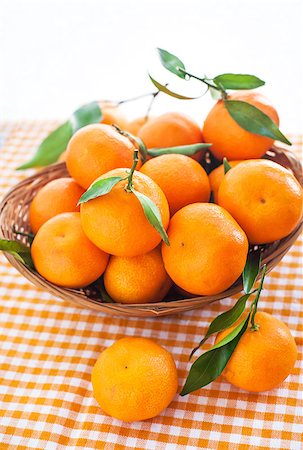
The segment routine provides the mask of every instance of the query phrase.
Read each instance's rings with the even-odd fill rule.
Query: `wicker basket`
[[[6,257],[13,266],[30,281],[36,285],[61,298],[75,303],[79,305],[110,314],[128,316],[163,316],[203,307],[202,306],[238,293],[242,290],[242,282],[240,278],[230,289],[217,295],[185,298],[176,290],[172,290],[163,302],[148,304],[122,304],[109,302],[99,281],[83,289],[68,289],[60,287],[48,282],[37,273],[30,270],[11,255],[6,253]],[[25,236],[16,235],[15,231],[30,232],[28,217],[29,204],[39,189],[51,180],[68,175],[65,163],[59,163],[50,166],[25,179],[13,188],[5,197],[0,206],[0,233],[4,239],[18,239],[28,245],[28,240]],[[268,271],[272,269],[283,257],[300,234],[303,220],[288,237],[270,244],[261,246],[263,263],[267,264]],[[275,161],[286,167],[291,168],[298,181],[303,185],[302,172],[302,167],[300,163],[290,151],[275,147],[266,153],[265,158]],[[213,159],[210,154],[204,154],[203,165],[208,172],[220,163]],[[259,246],[255,246],[249,251],[256,251]]]

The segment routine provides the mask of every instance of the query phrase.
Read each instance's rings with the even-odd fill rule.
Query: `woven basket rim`
[[[6,257],[12,266],[16,268],[19,272],[35,285],[62,299],[72,302],[80,306],[104,312],[110,314],[128,316],[151,316],[155,317],[179,313],[203,307],[205,305],[239,293],[243,287],[241,280],[222,293],[210,296],[198,296],[165,301],[155,303],[133,304],[107,303],[99,299],[88,297],[83,290],[67,289],[48,282],[36,272],[31,270],[26,267],[12,255],[4,252]],[[61,162],[51,165],[24,179],[7,192],[0,205],[0,234],[3,239],[12,239],[12,233],[7,222],[8,217],[17,218],[13,215],[18,213],[17,219],[26,218],[26,213],[33,192],[52,179],[68,176],[65,163]],[[302,231],[303,225],[303,217],[294,231],[283,239],[265,247],[262,262],[266,263],[268,272],[273,269],[286,253]],[[301,163],[291,151],[274,146],[266,155],[266,159],[271,159],[283,165],[292,169],[299,182],[303,187],[302,170]],[[18,205],[14,202],[19,194],[23,202],[25,192],[25,198],[24,209],[18,209],[20,198]],[[20,238],[23,242],[25,242],[24,238]]]

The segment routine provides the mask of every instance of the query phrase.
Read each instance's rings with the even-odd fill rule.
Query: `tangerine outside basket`
[[[137,304],[122,304],[111,302],[104,289],[102,281],[98,281],[83,289],[68,289],[57,286],[47,281],[36,272],[29,269],[9,253],[5,253],[6,258],[17,270],[35,285],[44,289],[54,295],[84,307],[114,315],[133,316],[161,316],[174,314],[202,307],[208,304],[233,295],[239,293],[243,287],[241,277],[228,290],[216,295],[184,298],[176,289],[171,290],[165,300],[159,303]],[[1,237],[5,239],[18,240],[29,246],[28,237],[19,235],[18,232],[29,233],[30,229],[28,217],[30,203],[38,190],[50,181],[68,175],[65,163],[58,163],[50,166],[25,179],[14,187],[5,197],[0,205],[0,229]],[[257,251],[260,247],[262,254],[262,264],[267,263],[267,272],[274,268],[290,248],[300,234],[303,224],[303,218],[300,223],[292,233],[281,240],[265,245],[251,247],[250,251]],[[264,157],[292,170],[298,181],[303,187],[302,168],[300,163],[290,151],[274,146]],[[208,173],[220,163],[212,158],[210,154],[205,153],[202,164]]]

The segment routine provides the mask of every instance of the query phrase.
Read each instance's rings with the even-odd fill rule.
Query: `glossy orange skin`
[[[111,191],[105,195],[89,201],[81,205],[81,220],[84,232],[92,242],[104,251],[113,255],[120,256],[134,256],[141,255],[150,251],[156,247],[161,241],[161,237],[148,221],[144,214],[141,204],[134,194],[126,191],[127,179],[115,185]],[[169,207],[165,196],[162,191],[154,181],[140,172],[134,171],[133,183],[134,189],[149,197],[157,206],[161,214],[163,226],[166,230],[169,220]],[[127,168],[119,168],[106,173],[99,178],[107,178],[115,176],[126,177],[129,172]]]
[[[94,180],[110,170],[120,167],[131,167],[133,162],[133,153],[135,149],[130,140],[116,131],[112,126],[103,124],[93,124],[82,128],[76,132],[69,142],[67,147],[66,160],[67,169],[73,178],[82,186],[87,189]],[[138,168],[142,164],[139,161]]]
[[[176,112],[169,112],[156,117],[152,118],[138,131],[138,135],[143,141],[148,148],[161,148],[185,145],[189,145],[203,142],[203,139],[201,129],[195,121],[186,115]],[[199,159],[201,155],[200,152],[194,156],[195,159]]]
[[[263,160],[256,161],[246,161],[239,164],[226,174],[220,186],[218,194],[218,203],[230,213],[247,234],[250,243],[257,244],[269,243],[287,236],[296,228],[302,216],[303,208],[303,199],[302,188],[292,173],[280,165],[271,161]]]
[[[241,389],[253,392],[260,392],[270,390],[279,386],[287,377],[292,371],[297,358],[297,347],[294,339],[288,327],[282,321],[267,313],[258,311],[255,316],[255,322],[259,327],[257,331],[252,331],[250,325],[244,333],[226,366],[223,372],[224,378],[233,385]],[[240,320],[236,324],[218,334],[215,343],[219,342],[238,325]]]
[[[141,167],[140,171],[154,180],[160,187],[163,191],[168,201],[171,214],[172,215],[186,205],[197,202],[207,202],[210,197],[210,187],[208,177],[204,169],[198,162],[187,156],[179,154],[168,154],[153,158],[148,161]]]
[[[93,395],[105,413],[120,420],[131,422],[150,419],[158,415],[171,403],[178,389],[178,376],[174,360],[169,352],[153,340],[141,337],[126,337],[117,341],[101,353],[93,369],[92,375]]]
[[[42,225],[34,239],[31,248],[31,253],[37,272],[47,280],[57,285],[69,288],[80,288],[89,285],[102,275],[106,267],[108,261],[109,255],[103,252],[92,243],[91,243],[82,230],[80,218],[80,213],[75,212],[73,213],[62,213],[52,218]]]
[[[218,191],[225,174],[224,173],[224,167],[222,163],[221,165],[214,169],[209,175],[209,180],[211,191],[213,192],[214,200],[215,203],[218,203]],[[229,161],[229,165],[234,168],[239,162],[240,164],[241,160],[238,160],[234,161]]]
[[[162,253],[165,269],[173,281],[182,289],[194,295],[213,295],[222,292],[231,286],[241,274],[245,265],[248,249],[248,241],[244,232],[227,211],[217,205],[208,203],[196,203],[187,206],[178,211],[172,218],[167,232],[170,242],[170,247],[162,245]]]
[[[160,302],[168,292],[172,285],[172,282],[166,272],[164,266],[162,259],[160,246],[148,253],[133,257],[129,257],[111,256],[104,275],[104,284],[107,291],[111,298],[118,303],[149,303]]]
[[[83,188],[77,184],[75,180],[66,177],[64,178],[59,178],[51,181],[41,188],[31,202],[29,212],[29,220],[32,231],[36,234],[40,227],[49,219],[63,212],[75,212],[80,210],[77,204],[82,194],[85,192]]]
[[[272,139],[249,132],[240,127],[236,121],[231,117],[226,108],[223,101],[219,100],[210,111],[205,120],[203,128],[204,141],[212,143],[210,150],[220,161],[225,157],[229,160],[235,160],[261,158],[272,146],[274,141]],[[279,118],[275,108],[271,105],[266,97],[254,91],[239,91],[228,96],[230,100],[240,100],[251,104],[259,109],[267,115],[279,126]]]

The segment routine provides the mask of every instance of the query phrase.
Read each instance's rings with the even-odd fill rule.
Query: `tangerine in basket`
[[[276,388],[286,379],[293,369],[297,358],[297,349],[295,341],[287,325],[277,318],[265,312],[256,311],[255,317],[256,329],[247,328],[236,347],[223,372],[225,379],[233,385],[244,390],[255,392],[261,392]],[[215,343],[219,342],[235,328],[241,322],[242,318],[231,327],[223,331],[218,334]]]
[[[197,202],[208,202],[210,195],[210,187],[208,177],[205,171],[198,162],[187,156],[179,154],[166,154],[149,160],[141,167],[140,171],[154,180],[160,187],[163,191],[168,201],[171,215],[186,205]]]
[[[220,99],[210,111],[205,120],[203,128],[203,134],[205,141],[212,143],[211,150],[215,157],[221,160],[225,157],[229,160],[237,160],[244,159],[259,158],[265,154],[271,147],[274,141],[270,138],[252,133],[242,128],[230,115],[225,106],[223,101]],[[279,118],[275,109],[270,103],[266,97],[254,91],[239,91],[228,96],[228,100],[234,100],[243,101],[256,107],[271,118],[275,124],[279,125]]]
[[[167,234],[170,242],[170,247],[162,245],[162,254],[165,268],[171,278],[179,287],[192,294],[199,295],[212,295],[217,294],[227,289],[236,281],[243,271],[246,261],[248,249],[248,241],[244,232],[230,214],[218,205],[207,203],[195,203],[184,207],[173,216],[170,222]]]
[[[224,167],[223,163],[221,165],[216,168],[210,172],[209,176],[209,180],[211,191],[213,192],[214,200],[215,203],[218,203],[218,191],[225,174]],[[243,161],[241,160],[236,160],[234,161],[229,161],[229,165],[232,167],[230,168],[234,167],[241,162]]]
[[[134,147],[129,139],[122,135],[110,125],[100,124],[92,124],[78,130],[70,140],[67,147],[66,160],[67,168],[71,176],[82,186],[87,189],[95,179],[110,170],[120,167],[131,167],[133,162]],[[138,167],[141,165],[139,160]]]
[[[160,302],[165,296],[171,287],[172,282],[165,270],[161,253],[161,248],[157,247],[150,252],[145,254],[133,257],[129,257],[111,256],[104,275],[104,283],[106,291],[114,301],[121,303],[149,303]]]
[[[148,338],[132,337],[126,337],[117,341],[101,353],[92,371],[92,385],[95,398],[105,413],[115,418],[129,422],[145,420],[159,415],[172,401],[177,391],[178,385],[178,378],[175,363],[171,354],[156,342]]]
[[[77,204],[84,191],[84,189],[80,186],[72,178],[62,177],[51,181],[41,188],[31,202],[29,210],[29,220],[32,231],[36,234],[40,227],[48,220],[52,217],[64,212],[75,212],[80,210]]]
[[[176,112],[169,112],[162,115],[150,119],[146,124],[142,126],[138,132],[138,135],[145,144],[147,148],[162,148],[194,144],[203,142],[202,133],[197,123],[192,119],[186,115]],[[201,152],[194,155],[194,159],[199,159]]]
[[[114,186],[108,194],[93,199],[82,204],[80,209],[82,226],[85,233],[90,240],[98,247],[107,253],[118,256],[134,256],[141,255],[150,251],[156,247],[161,241],[161,236],[149,222],[144,213],[141,203],[133,192],[127,192],[128,179],[125,179]],[[166,229],[169,221],[169,209],[166,197],[158,185],[151,178],[136,170],[133,175],[133,186],[135,190],[149,198],[158,207],[162,220],[163,227]],[[98,179],[102,179],[121,176],[123,178],[127,177],[130,171],[125,168],[119,168],[106,173]]]
[[[291,172],[277,163],[266,160],[251,160],[240,163],[225,175],[218,192],[218,203],[230,213],[247,234],[250,243],[257,244],[269,243],[284,238],[294,230],[302,217],[303,203],[302,187]]]
[[[106,267],[108,261],[109,255],[105,253],[94,245],[86,236],[83,231],[81,226],[80,213],[76,212],[60,214],[50,219],[41,226],[34,239],[31,248],[31,254],[37,272],[47,280],[57,285],[69,288],[80,288],[89,285],[102,275]]]

